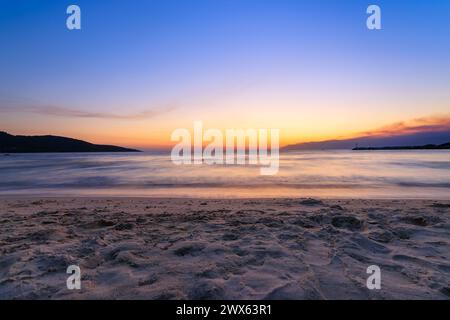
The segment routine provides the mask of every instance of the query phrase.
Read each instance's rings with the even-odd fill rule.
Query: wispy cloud
[[[135,113],[123,114],[104,112],[89,111],[63,107],[51,106],[40,106],[18,105],[13,105],[2,103],[0,106],[0,111],[7,112],[21,112],[39,114],[43,115],[70,118],[84,118],[105,119],[134,120],[149,119],[172,111],[177,108],[175,105],[168,105],[145,110]]]
[[[381,136],[398,135],[411,134],[423,132],[438,132],[443,131],[450,130],[450,116],[432,116],[428,117],[424,117],[413,119],[408,121],[404,121],[395,123],[373,130],[360,133],[360,135],[365,136]]]

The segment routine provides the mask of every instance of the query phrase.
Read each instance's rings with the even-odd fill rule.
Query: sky
[[[0,0],[0,130],[15,134],[49,134],[73,137],[94,142],[145,148],[170,146],[170,133],[178,128],[192,129],[194,120],[202,120],[205,128],[280,128],[282,145],[303,142],[352,137],[364,133],[398,129],[421,121],[429,126],[450,124],[450,1],[432,0],[363,1],[359,0],[130,0],[126,1],[76,0]],[[382,15],[382,30],[368,30],[366,26],[366,9],[371,3],[380,6]],[[66,7],[76,3],[81,9],[81,30],[67,30],[66,25]]]

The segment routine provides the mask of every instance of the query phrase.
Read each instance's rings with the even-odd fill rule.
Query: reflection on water
[[[172,196],[231,197],[270,197],[274,196],[301,197],[311,196],[363,198],[425,198],[446,199],[450,198],[450,151],[445,150],[423,151],[308,151],[281,154],[279,174],[272,176],[260,176],[259,166],[232,166],[187,165],[175,166],[167,155],[157,155],[149,153],[55,154],[13,154],[9,156],[0,155],[0,195],[75,195],[154,196],[168,197]]]

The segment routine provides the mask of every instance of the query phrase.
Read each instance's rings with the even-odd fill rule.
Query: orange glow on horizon
[[[171,132],[177,128],[185,128],[191,132],[193,131],[193,121],[168,118],[155,123],[147,121],[113,121],[93,119],[86,119],[81,123],[76,119],[47,119],[45,123],[48,130],[33,129],[32,122],[22,121],[20,127],[13,127],[3,126],[1,130],[17,135],[53,135],[64,136],[99,144],[116,145],[139,149],[169,149],[177,143],[170,140]],[[276,126],[270,126],[271,121],[265,119],[268,117],[248,121],[249,118],[239,119],[233,125],[233,121],[229,120],[218,121],[217,118],[205,119],[203,129],[217,128],[223,132],[227,129],[263,129],[280,128],[280,147],[300,143],[350,139],[365,136],[375,136],[409,134],[421,132],[450,130],[450,115],[436,115],[425,117],[417,117],[410,120],[400,121],[386,125],[377,120],[372,126],[374,130],[364,130],[369,125],[357,121],[353,126],[347,125],[348,118],[341,123],[330,121],[322,121],[319,127],[316,121],[311,121],[304,124],[297,123],[295,119],[275,119]]]

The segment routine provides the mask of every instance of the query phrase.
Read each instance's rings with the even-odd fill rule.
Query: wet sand
[[[0,203],[0,299],[450,299],[450,201],[416,200],[325,200],[303,199],[216,199],[96,198],[1,198]],[[66,286],[66,270],[69,265],[78,265],[81,269],[82,290],[68,290]],[[381,290],[370,290],[366,288],[367,268],[370,264],[381,267]]]

